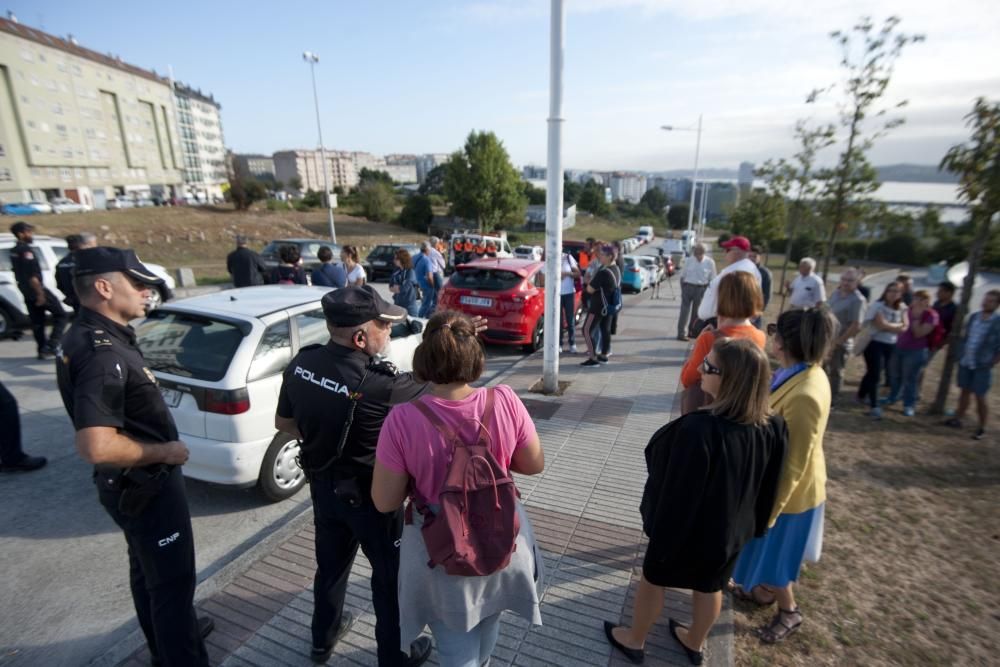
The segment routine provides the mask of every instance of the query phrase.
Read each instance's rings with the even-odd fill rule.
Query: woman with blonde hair
[[[649,539],[630,627],[604,622],[607,641],[637,665],[644,661],[643,647],[648,633],[663,609],[665,587],[692,589],[692,623],[687,627],[670,618],[670,632],[694,665],[702,664],[704,643],[721,610],[723,586],[727,583],[743,545],[756,535],[764,534],[773,504],[787,436],[785,422],[768,408],[769,362],[764,352],[751,341],[743,339],[718,339],[701,363],[702,387],[713,399],[710,405],[674,420],[654,434],[645,450],[648,476],[640,508],[644,531]]]
[[[436,639],[439,662],[444,667],[478,667],[488,661],[497,641],[501,611],[510,610],[539,626],[542,560],[527,516],[519,502],[511,510],[517,513],[515,546],[506,565],[482,577],[448,573],[441,563],[429,568],[431,551],[421,527],[445,516],[445,496],[452,460],[458,459],[444,433],[460,436],[461,443],[483,442],[500,470],[495,480],[512,472],[534,476],[544,469],[544,456],[538,434],[524,405],[509,386],[475,388],[470,385],[481,376],[486,359],[473,320],[457,311],[442,311],[430,318],[412,364],[416,378],[429,383],[428,392],[413,402],[395,406],[384,422],[378,441],[372,488],[373,503],[382,513],[396,510],[409,495],[411,502],[400,545],[399,596],[401,646],[408,647],[427,625]]]
[[[824,305],[816,308],[787,311],[778,318],[773,335],[772,350],[780,365],[771,382],[770,408],[787,422],[789,436],[787,453],[780,478],[777,496],[769,521],[771,528],[765,536],[755,539],[743,549],[733,574],[733,592],[735,597],[764,606],[778,602],[778,611],[770,624],[759,630],[760,640],[766,643],[778,643],[801,627],[804,618],[795,601],[792,585],[798,578],[803,561],[819,561],[822,544],[826,475],[825,460],[822,445],[830,410],[830,384],[822,367],[833,341],[837,325],[829,309]]]

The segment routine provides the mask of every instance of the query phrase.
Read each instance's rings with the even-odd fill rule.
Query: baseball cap
[[[11,225],[10,230],[11,233],[16,236],[18,234],[27,231],[33,230],[34,226],[26,222],[22,221],[18,221]]]
[[[745,236],[734,236],[727,241],[720,244],[721,248],[738,248],[746,252],[751,251],[751,243]]]
[[[75,253],[75,263],[74,276],[119,272],[124,273],[147,285],[162,285],[164,281],[142,264],[134,250],[100,246],[79,250]]]
[[[327,321],[335,326],[356,326],[375,319],[387,322],[399,322],[404,320],[407,312],[404,308],[392,304],[385,300],[369,285],[347,287],[328,292],[321,300],[323,311]]]

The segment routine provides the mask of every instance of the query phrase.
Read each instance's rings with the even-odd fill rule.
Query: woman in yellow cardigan
[[[797,579],[804,560],[818,562],[822,544],[826,473],[822,443],[828,420],[831,401],[830,385],[822,366],[834,337],[836,323],[826,305],[811,309],[787,311],[779,317],[773,335],[772,350],[780,365],[772,380],[770,405],[773,411],[784,418],[788,427],[789,437],[775,505],[771,515],[771,527],[767,534],[748,543],[740,555],[732,576],[735,596],[762,605],[778,602],[778,612],[770,624],[760,629],[759,636],[764,643],[779,643],[799,628],[804,618],[795,601],[792,585]]]

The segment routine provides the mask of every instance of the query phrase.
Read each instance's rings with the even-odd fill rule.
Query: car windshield
[[[636,262],[635,258],[627,257],[625,259],[625,264],[628,266],[634,266]]]
[[[232,359],[243,339],[243,334],[236,325],[200,316],[160,309],[152,312],[136,329],[138,343],[150,368],[154,370],[205,381],[216,381],[224,378]]]
[[[370,255],[375,256],[392,255],[399,246],[387,245],[378,245],[371,251]]]
[[[518,285],[524,278],[515,272],[497,269],[472,268],[460,269],[450,278],[450,285],[454,287],[490,291],[502,291],[512,289]]]

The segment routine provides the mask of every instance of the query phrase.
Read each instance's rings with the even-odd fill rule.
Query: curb
[[[313,510],[311,502],[293,508],[281,518],[248,538],[206,568],[202,574],[196,588],[194,602],[196,606],[224,588],[258,560],[302,529],[312,518]],[[88,667],[113,667],[126,660],[145,645],[145,639],[137,620],[134,618],[123,626],[132,628],[129,634],[110,648],[87,663]]]

